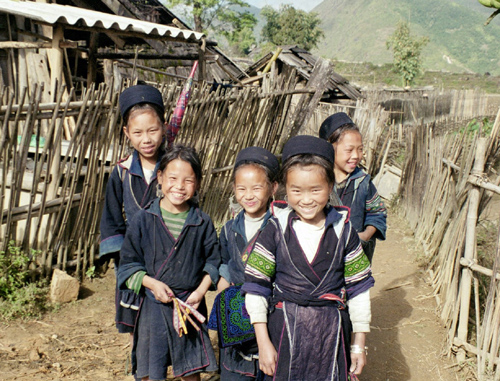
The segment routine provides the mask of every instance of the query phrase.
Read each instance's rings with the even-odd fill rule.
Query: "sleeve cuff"
[[[250,316],[251,324],[260,323],[267,323],[267,313],[259,313],[257,314],[253,314]]]
[[[219,268],[219,273],[220,277],[223,277],[230,285],[231,283],[229,269],[228,265],[226,264],[222,264]]]
[[[370,323],[353,322],[352,324],[353,330],[354,333],[361,332],[370,332]]]
[[[111,253],[115,253],[120,251],[124,240],[124,236],[120,234],[121,235],[117,235],[109,237],[100,242],[99,251],[99,257],[102,257],[106,255]]]
[[[212,284],[215,288],[219,279],[219,272],[216,267],[211,264],[207,263],[206,263],[203,270],[206,273],[210,276],[212,283]]]
[[[267,298],[258,295],[252,294],[247,294],[245,297],[245,307],[250,317],[251,324],[258,323],[267,323],[268,303]]]

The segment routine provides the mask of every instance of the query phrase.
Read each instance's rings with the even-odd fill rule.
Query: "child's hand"
[[[355,375],[359,375],[361,374],[363,369],[367,362],[366,355],[366,353],[351,353],[351,363],[350,372],[354,373]]]
[[[259,364],[260,370],[264,372],[267,376],[273,376],[275,372],[277,360],[277,352],[274,346],[270,340],[265,343],[259,343]]]
[[[358,235],[360,239],[361,240],[366,242],[370,240],[372,236],[376,233],[376,228],[370,225],[368,225],[363,232],[359,232]]]
[[[186,303],[192,306],[193,306],[193,308],[197,309],[200,303],[203,299],[204,295],[202,294],[197,290],[196,290],[192,292],[188,298],[187,297]]]
[[[156,280],[153,280],[150,285],[150,289],[155,297],[155,299],[163,303],[170,303],[174,297],[175,296],[171,289],[164,283],[160,281]]]

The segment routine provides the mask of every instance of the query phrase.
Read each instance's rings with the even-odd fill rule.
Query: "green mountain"
[[[422,0],[412,1],[390,0],[325,0],[312,10],[319,15],[326,36],[313,53],[328,58],[357,62],[369,62],[380,64],[392,62],[392,52],[386,49],[386,40],[394,31],[399,20],[409,20],[412,36],[429,36],[430,42],[423,51],[424,67],[429,70],[445,70],[455,72],[472,71],[478,73],[490,72],[491,74],[500,75],[500,15],[487,26],[483,24],[494,9],[484,7],[475,0]]]

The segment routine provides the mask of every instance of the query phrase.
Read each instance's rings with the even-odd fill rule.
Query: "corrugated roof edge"
[[[122,16],[115,15],[91,10],[64,5],[57,4],[37,3],[30,1],[21,1],[5,0],[0,2],[0,12],[23,16],[32,19],[51,24],[62,23],[69,25],[75,25],[80,21],[88,27],[98,27],[111,30],[130,31],[147,35],[156,35],[182,39],[189,41],[199,41],[206,35],[190,30],[177,28]]]

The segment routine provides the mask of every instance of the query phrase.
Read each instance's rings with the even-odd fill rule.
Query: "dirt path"
[[[360,379],[365,380],[403,381],[408,380],[441,380],[448,381],[461,379],[455,374],[451,360],[441,356],[445,340],[445,332],[436,314],[436,305],[431,288],[425,281],[426,273],[417,266],[418,254],[415,243],[405,222],[395,215],[389,215],[387,241],[378,242],[374,255],[373,272],[376,283],[371,295],[372,305],[372,329],[367,339],[369,348],[368,366]]]
[[[46,316],[40,321],[18,322],[0,326],[0,380],[133,380],[133,376],[126,376],[126,369],[131,369],[128,360],[129,348],[127,336],[117,334],[113,320],[113,304],[114,276],[113,271],[109,271],[104,277],[83,284],[80,300],[62,307],[57,311]],[[435,304],[430,287],[425,282],[425,275],[416,265],[414,245],[403,222],[396,216],[391,215],[389,219],[388,240],[379,244],[376,250],[373,269],[376,282],[372,295],[372,331],[368,337],[369,355],[369,364],[360,380],[402,381],[407,380],[460,380],[455,374],[451,361],[441,356],[445,333],[435,314]],[[203,379],[209,379],[211,375],[205,375]]]

